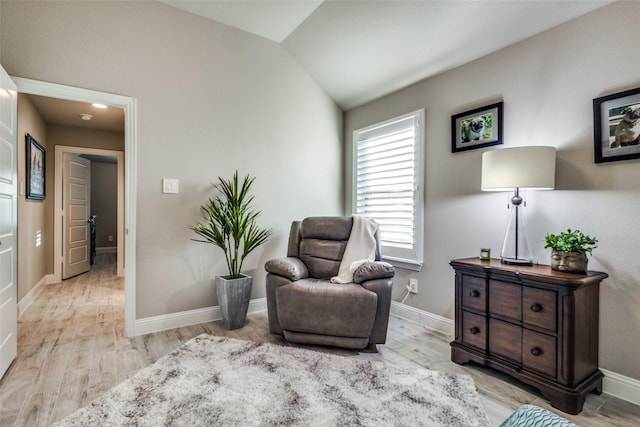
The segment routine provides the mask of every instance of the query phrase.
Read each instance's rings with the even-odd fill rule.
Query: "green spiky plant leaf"
[[[591,253],[593,249],[597,247],[596,245],[598,242],[597,238],[587,235],[578,230],[573,230],[569,229],[565,232],[562,232],[558,234],[552,234],[548,233],[545,237],[545,248],[550,248],[556,251],[572,252]]]
[[[259,228],[256,221],[261,212],[254,210],[251,205],[255,197],[250,194],[251,187],[255,179],[247,175],[240,183],[237,170],[231,179],[224,179],[218,176],[218,183],[213,185],[213,190],[216,194],[208,197],[207,201],[200,206],[205,220],[189,228],[202,238],[193,240],[212,244],[220,248],[224,252],[229,274],[226,278],[233,279],[242,277],[241,271],[244,260],[255,249],[267,241],[272,234],[272,230]]]

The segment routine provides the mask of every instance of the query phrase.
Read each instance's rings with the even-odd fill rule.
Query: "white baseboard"
[[[117,247],[96,247],[96,253],[117,253]]]
[[[640,405],[640,381],[617,373],[600,368],[604,375],[603,384],[603,392],[638,405]]]
[[[163,315],[155,316],[136,320],[135,325],[135,335],[143,335],[160,331],[193,325],[218,320],[221,318],[219,306],[215,306]]]
[[[203,308],[164,315],[150,317],[136,320],[135,325],[135,335],[143,335],[155,332],[203,323],[220,320],[221,314],[219,306]],[[267,311],[266,298],[260,298],[249,301],[248,315]]]
[[[142,335],[160,331],[214,321],[220,320],[222,315],[218,306],[204,308],[144,318],[135,320],[135,335]],[[454,325],[452,320],[408,306],[408,305],[392,302],[391,313],[396,316],[432,329],[447,335],[453,337]],[[253,314],[267,311],[266,297],[251,300],[249,305],[248,314]]]
[[[266,312],[267,310],[267,304],[266,297],[252,300],[251,299],[250,304],[248,310],[248,314],[253,314]]]
[[[450,319],[412,307],[398,302],[392,301],[391,308],[391,313],[398,317],[420,325],[436,331],[451,337],[454,337],[454,321]]]
[[[42,277],[30,291],[19,301],[18,306],[18,317],[20,317],[28,308],[33,301],[39,294],[42,290],[44,286],[48,284],[53,283],[53,275],[49,274]]]
[[[391,308],[391,313],[398,317],[444,334],[454,338],[454,321],[410,306],[393,301]],[[640,381],[611,371],[600,368],[604,375],[603,384],[603,392],[638,405],[640,405]]]

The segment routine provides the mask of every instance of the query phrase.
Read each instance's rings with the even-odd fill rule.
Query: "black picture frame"
[[[640,88],[629,90],[593,99],[594,133],[594,163],[600,163],[634,159],[640,158]]]
[[[46,149],[34,139],[31,135],[26,134],[26,188],[27,186],[26,198],[36,200],[44,200],[46,195]]]
[[[502,144],[503,120],[503,101],[454,115],[451,118],[451,143],[452,153]],[[473,121],[482,123],[482,127],[480,130],[472,126]]]

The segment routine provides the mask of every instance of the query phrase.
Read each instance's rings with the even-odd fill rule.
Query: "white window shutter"
[[[423,221],[422,190],[421,185],[423,177],[422,166],[422,157],[424,110],[416,112],[392,119],[354,132],[354,213],[374,219],[379,224],[383,258],[388,260],[399,266],[414,269],[420,269],[422,265],[422,225]]]

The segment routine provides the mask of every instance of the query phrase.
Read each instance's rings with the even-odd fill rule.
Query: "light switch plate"
[[[170,194],[177,194],[179,191],[179,180],[177,179],[166,179],[166,178],[162,180],[163,185],[162,188],[163,193]]]

